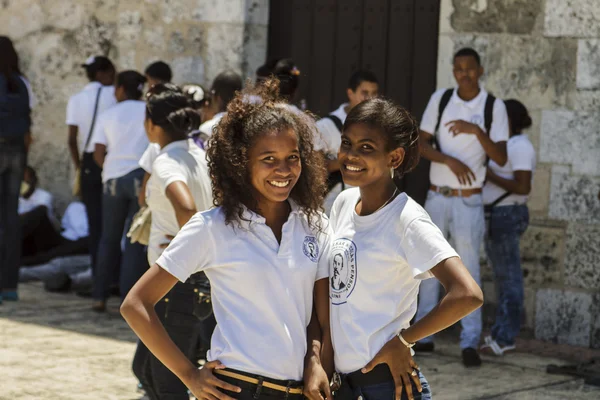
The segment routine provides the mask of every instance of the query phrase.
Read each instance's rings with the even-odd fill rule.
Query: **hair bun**
[[[188,107],[171,112],[167,117],[167,120],[174,129],[179,132],[186,134],[193,130],[198,128],[201,122],[201,118],[198,112],[192,108]]]

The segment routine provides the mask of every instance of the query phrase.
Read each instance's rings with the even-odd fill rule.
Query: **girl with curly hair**
[[[229,105],[208,146],[209,168],[216,208],[196,214],[181,230],[151,268],[134,287],[121,307],[122,314],[150,351],[181,379],[198,399],[302,399],[302,378],[307,386],[330,395],[326,369],[331,370],[332,359],[321,359],[320,353],[331,354],[328,324],[328,266],[329,228],[327,218],[319,211],[325,190],[324,165],[321,157],[313,148],[310,121],[292,111],[277,98],[277,82],[269,81],[258,87],[238,94]],[[204,368],[198,370],[173,343],[156,316],[154,305],[179,281],[184,282],[190,275],[204,270],[210,281],[212,302],[217,324]]]
[[[370,99],[354,107],[345,120],[338,157],[344,182],[354,187],[339,195],[332,207],[331,224],[334,232],[328,257],[331,261],[330,271],[331,327],[335,368],[344,378],[336,397],[342,400],[365,397],[370,400],[389,399],[431,399],[428,383],[412,357],[411,348],[416,341],[448,327],[482,305],[482,292],[457,255],[422,207],[395,186],[394,176],[400,177],[416,166],[419,156],[417,122],[406,110],[385,99]],[[435,309],[411,327],[410,322],[416,311],[420,280],[436,277],[448,292]]]

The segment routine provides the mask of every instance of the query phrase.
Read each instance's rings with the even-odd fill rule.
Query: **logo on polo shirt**
[[[333,305],[337,305],[344,304],[352,293],[356,284],[357,277],[356,254],[356,246],[353,241],[345,238],[341,238],[334,241],[331,252],[330,267],[330,287],[331,285],[330,297]]]
[[[303,251],[304,253],[311,261],[316,263],[318,260],[319,250],[317,241],[315,237],[313,236],[306,236],[304,240],[303,247]]]
[[[476,114],[471,117],[470,122],[474,124],[479,126],[483,125],[483,117],[480,115]]]

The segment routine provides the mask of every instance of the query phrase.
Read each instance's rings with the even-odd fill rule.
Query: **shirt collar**
[[[243,213],[242,216],[243,220],[252,222],[256,222],[262,224],[266,224],[266,219],[260,215],[251,210],[242,204]],[[296,202],[290,198],[288,198],[288,203],[290,204],[291,210],[288,220],[289,220],[296,214],[303,212]]]
[[[466,101],[462,99],[458,96],[458,88],[455,88],[451,99],[452,99],[453,103],[464,105],[466,107],[473,109],[479,106],[484,99],[487,98],[487,92],[480,84],[480,91],[478,95],[474,98],[472,100]]]
[[[92,81],[94,82],[90,82],[87,84],[86,85],[83,90],[89,90],[93,89],[97,90],[99,88],[103,86],[98,82],[96,81]]]
[[[190,139],[182,139],[184,140],[179,140],[172,142],[165,146],[160,150],[159,154],[161,154],[170,150],[178,148],[189,149],[189,145],[188,140]]]

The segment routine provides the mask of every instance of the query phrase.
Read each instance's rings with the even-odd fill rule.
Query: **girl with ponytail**
[[[115,276],[119,275],[119,288],[122,299],[147,268],[144,246],[139,243],[132,243],[125,239],[124,251],[121,247],[124,235],[129,229],[133,215],[139,210],[137,196],[144,172],[139,166],[138,162],[149,143],[144,130],[145,104],[141,99],[146,78],[137,71],[130,70],[118,73],[114,92],[117,104],[98,115],[91,140],[94,145],[93,159],[102,170],[103,193],[102,198],[102,231],[96,257],[96,267],[94,272],[93,309],[98,312],[105,311],[106,301],[110,295],[110,288]]]
[[[340,399],[355,399],[361,396],[374,399],[432,399],[429,386],[412,356],[411,348],[416,341],[448,327],[480,306],[483,300],[481,291],[453,249],[422,207],[396,187],[394,177],[400,177],[415,167],[419,157],[419,130],[417,122],[406,110],[387,100],[377,98],[364,101],[351,110],[344,123],[338,157],[344,183],[354,187],[339,194],[332,208],[330,220],[334,232],[328,257],[330,261],[330,323],[336,371],[347,377],[337,393]],[[416,311],[420,279],[437,278],[447,290],[446,296],[428,315],[411,326],[410,322]]]
[[[153,266],[170,241],[195,213],[211,208],[213,203],[212,191],[205,152],[187,136],[200,125],[200,115],[187,95],[175,85],[166,83],[153,86],[147,96],[145,127],[149,141],[158,145],[160,150],[151,167],[152,172],[146,186],[146,202],[150,210],[152,218],[148,249],[148,263]],[[171,339],[188,360],[195,362],[197,337],[196,332],[198,328],[209,337],[214,327],[214,318],[209,316],[199,324],[197,317],[193,315],[193,305],[199,298],[194,286],[202,277],[196,277],[176,284],[165,293],[153,309]],[[188,399],[187,387],[140,342],[133,363],[134,372],[150,399],[176,398]],[[197,251],[206,251],[201,247]]]

